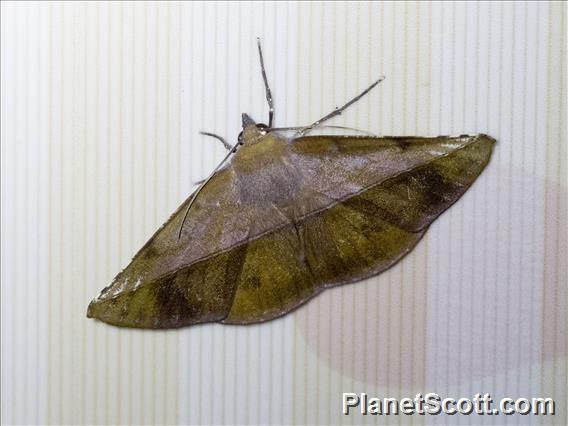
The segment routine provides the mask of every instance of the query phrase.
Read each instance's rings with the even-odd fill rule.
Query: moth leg
[[[200,132],[201,135],[208,136],[218,139],[228,151],[232,149],[232,146],[222,137],[218,135],[211,133],[201,131],[203,132]]]
[[[240,142],[237,142],[234,146],[230,147],[229,153],[225,157],[217,166],[211,173],[199,186],[193,194],[187,205],[184,216],[180,225],[178,236],[178,240],[181,238],[183,229],[185,223],[192,205],[202,189],[203,189],[212,178],[215,174],[225,163],[230,157],[230,156],[236,152],[236,149]]]
[[[260,38],[257,38],[257,42],[259,54],[261,69],[263,79],[265,88],[266,95],[266,99],[269,107],[269,117],[268,128],[272,128],[273,121],[274,115],[274,109],[273,100],[270,88],[267,79],[264,63],[262,50],[260,40]]]
[[[310,125],[304,128],[298,132],[298,135],[301,136],[307,133],[313,129],[313,128],[318,126],[322,123],[336,116],[341,115],[343,111],[356,102],[369,92],[381,82],[386,78],[382,75],[379,79],[372,84],[366,89],[354,98],[349,101],[341,107],[336,109],[332,112],[321,118]]]

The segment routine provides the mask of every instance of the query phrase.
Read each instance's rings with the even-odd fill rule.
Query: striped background
[[[567,424],[567,360],[566,3],[514,3],[30,3],[2,2],[2,423],[100,424],[263,423],[424,423]],[[491,163],[470,191],[432,226],[425,238],[405,260],[376,279],[328,291],[290,316],[262,325],[246,327],[211,325],[161,332],[117,329],[85,318],[86,306],[190,192],[191,182],[205,177],[224,154],[220,144],[197,135],[201,129],[236,138],[243,110],[259,120],[267,117],[255,47],[255,36],[262,36],[268,72],[276,102],[277,125],[305,124],[319,118],[384,74],[382,86],[335,122],[384,134],[430,135],[486,132],[499,140]],[[495,397],[556,397],[557,416],[375,417],[341,416],[341,392],[364,392],[381,397],[414,396],[418,391],[456,397],[488,392]]]

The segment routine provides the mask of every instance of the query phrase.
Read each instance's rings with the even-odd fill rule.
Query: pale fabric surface
[[[566,362],[566,224],[566,3],[328,3],[324,4],[31,3],[2,2],[2,424],[45,423],[58,424],[295,423],[300,424],[367,423],[566,424],[567,377]],[[431,227],[423,241],[400,264],[378,278],[326,292],[290,316],[258,326],[238,327],[211,325],[164,332],[119,329],[85,318],[86,304],[106,285],[191,190],[191,182],[205,177],[224,154],[218,142],[198,136],[200,130],[213,131],[235,141],[242,111],[265,121],[266,111],[255,47],[255,36],[262,36],[266,63],[276,102],[277,125],[306,124],[329,112],[382,75],[387,77],[380,87],[335,122],[387,135],[487,133],[499,140],[491,163],[469,192]],[[366,417],[341,415],[341,392],[362,392],[381,397],[403,397],[428,392],[457,397],[489,392],[494,397],[554,397],[559,405],[556,417],[512,416]]]

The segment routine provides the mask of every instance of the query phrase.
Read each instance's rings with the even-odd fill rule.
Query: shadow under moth
[[[435,219],[461,197],[487,165],[495,140],[485,134],[435,137],[309,135],[313,130],[327,128],[321,124],[340,114],[381,82],[382,78],[343,106],[308,126],[280,128],[273,127],[274,109],[259,41],[258,47],[269,112],[268,125],[255,123],[246,113],[242,115],[242,130],[235,145],[230,145],[221,136],[205,133],[220,140],[228,150],[227,156],[141,249],[129,264],[88,306],[87,316],[118,326],[144,328],[173,328],[208,322],[228,324],[253,324],[277,318],[293,310],[327,288],[362,280],[385,271],[411,251]]]

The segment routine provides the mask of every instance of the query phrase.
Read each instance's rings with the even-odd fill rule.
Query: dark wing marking
[[[146,283],[108,299],[93,301],[89,307],[89,315],[114,325],[141,328],[174,328],[199,323],[218,321],[226,317],[232,305],[237,283],[240,279],[247,248],[245,243],[229,251],[220,253],[206,260],[197,262],[158,279],[150,283]]]

